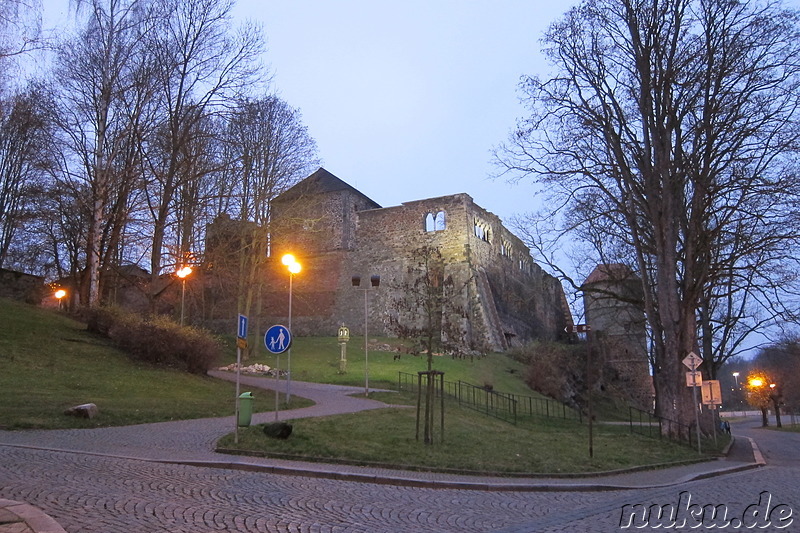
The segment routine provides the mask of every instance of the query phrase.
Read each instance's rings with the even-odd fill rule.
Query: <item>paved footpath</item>
[[[727,459],[661,470],[581,478],[499,478],[420,472],[221,455],[214,452],[215,440],[233,430],[233,416],[122,427],[78,430],[0,432],[0,498],[31,504],[44,510],[69,532],[230,531],[560,531],[561,524],[577,524],[584,519],[589,520],[586,531],[603,531],[578,509],[614,513],[631,500],[632,488],[673,498],[679,488],[720,474],[749,475],[762,457],[747,438],[739,438]],[[292,393],[317,402],[311,407],[278,413],[281,420],[345,413],[387,407],[379,401],[351,397],[362,389],[292,381]],[[274,379],[241,376],[244,388],[272,389]],[[273,412],[254,414],[253,424],[274,421]],[[235,380],[235,373],[211,372],[214,377]],[[0,519],[0,533],[27,529],[4,529]],[[739,480],[740,487],[751,486]]]

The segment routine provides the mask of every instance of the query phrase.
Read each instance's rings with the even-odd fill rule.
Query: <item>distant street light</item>
[[[282,257],[281,261],[287,268],[289,272],[289,292],[288,325],[289,333],[293,336],[292,327],[292,305],[293,279],[294,275],[300,273],[302,269],[301,265],[292,254],[286,254]],[[291,393],[290,389],[291,379],[291,346],[290,344],[287,354],[287,387],[286,398],[287,404],[291,399]]]
[[[175,272],[176,276],[181,279],[182,283],[181,308],[180,321],[180,325],[183,326],[184,324],[184,316],[185,294],[185,290],[186,278],[193,272],[192,268],[188,266],[185,266]]]
[[[352,276],[352,285],[358,289],[364,291],[364,307],[365,319],[364,323],[365,353],[365,396],[368,396],[369,392],[368,352],[368,299],[367,295],[369,290],[379,287],[380,283],[380,276],[376,275],[372,275],[370,278],[370,286],[361,288],[360,286],[361,282],[360,276]]]
[[[732,373],[732,375],[735,379],[735,390],[737,391],[738,401],[740,409],[744,412],[742,399],[741,390],[739,387],[738,378],[740,374],[738,371]]]

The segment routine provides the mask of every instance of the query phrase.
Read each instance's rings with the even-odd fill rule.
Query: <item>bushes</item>
[[[143,317],[114,308],[103,308],[90,311],[87,322],[89,331],[108,337],[118,347],[137,359],[152,364],[180,368],[194,374],[203,374],[209,369],[215,366],[221,354],[221,349],[215,338],[207,332],[194,327],[181,327],[169,318],[161,316]]]
[[[582,344],[571,345],[552,342],[535,342],[523,347],[512,350],[511,357],[527,365],[525,381],[531,388],[543,394],[573,407],[580,408],[584,404],[585,382],[585,361],[586,347]]]

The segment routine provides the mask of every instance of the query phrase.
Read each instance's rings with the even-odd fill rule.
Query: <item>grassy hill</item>
[[[6,299],[0,299],[0,406],[0,428],[56,428],[124,425],[169,420],[231,415],[234,411],[235,385],[204,377],[138,363],[110,345],[107,340],[87,332],[86,326],[61,314]],[[62,411],[70,407],[89,402],[97,404],[101,415],[91,420],[65,416]]]

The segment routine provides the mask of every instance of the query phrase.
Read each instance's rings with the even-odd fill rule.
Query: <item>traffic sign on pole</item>
[[[242,314],[238,315],[238,320],[237,337],[241,339],[246,339],[247,335],[248,317]]]
[[[684,365],[688,368],[693,371],[699,366],[703,363],[703,359],[693,352],[690,352],[682,361]]]
[[[267,350],[274,354],[279,354],[288,350],[292,341],[292,337],[289,329],[282,325],[274,325],[267,330],[264,338],[264,342]]]

